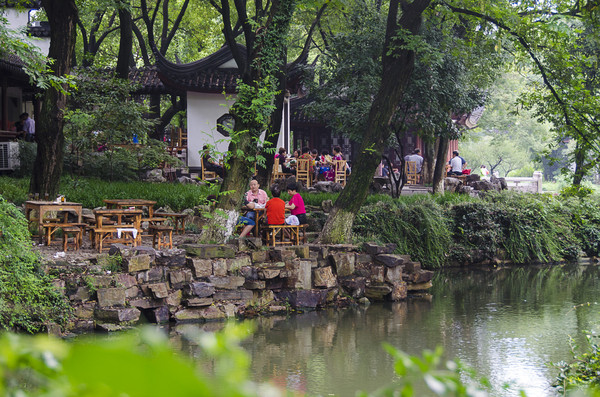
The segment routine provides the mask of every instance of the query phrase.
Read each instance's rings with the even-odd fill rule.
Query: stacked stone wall
[[[340,306],[386,300],[396,301],[406,299],[410,290],[424,290],[431,287],[432,272],[421,269],[420,263],[411,261],[409,256],[393,254],[395,245],[381,246],[366,244],[360,247],[349,245],[308,245],[279,248],[248,250],[240,243],[236,245],[187,245],[169,251],[156,251],[148,247],[133,248],[114,244],[109,253],[101,255],[89,266],[78,265],[66,268],[62,264],[55,283],[71,301],[74,308],[74,318],[69,327],[69,331],[86,332],[98,329],[109,331],[143,322],[155,323],[222,320],[231,317],[245,317],[285,312],[289,310],[312,310],[331,305]]]

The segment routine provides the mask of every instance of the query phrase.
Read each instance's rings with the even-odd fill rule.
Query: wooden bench
[[[173,221],[174,227],[175,232],[179,234],[184,234],[185,232],[185,220],[186,216],[185,214],[173,213],[162,212],[158,212],[154,214],[158,216],[163,216],[169,218]]]
[[[305,231],[306,225],[266,225],[262,227],[265,243],[270,246],[285,245],[298,245],[306,243],[306,236]]]
[[[52,241],[52,237],[57,230],[62,229],[64,234],[65,228],[70,228],[75,227],[79,229],[85,229],[85,224],[76,223],[60,222],[56,222],[56,219],[52,219],[52,222],[47,222],[42,224],[43,229],[46,242],[46,245],[50,245]],[[81,246],[82,238],[80,235],[79,240],[79,246]]]
[[[114,244],[119,243],[132,246],[134,247],[138,245],[139,231],[134,233],[135,228],[131,227],[131,228],[123,226],[118,227],[114,226],[105,226],[101,228],[92,228],[91,234],[93,235],[92,239],[93,245],[100,252],[102,252],[104,244]]]

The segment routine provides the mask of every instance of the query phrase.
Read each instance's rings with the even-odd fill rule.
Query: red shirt
[[[279,225],[284,224],[285,220],[285,202],[279,198],[275,197],[271,199],[266,203],[266,213],[268,224],[273,225]]]

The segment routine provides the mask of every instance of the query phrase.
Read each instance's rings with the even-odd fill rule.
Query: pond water
[[[557,371],[549,363],[570,359],[569,336],[583,343],[582,330],[597,331],[600,323],[600,314],[596,302],[600,301],[600,269],[592,266],[559,266],[548,268],[514,268],[491,270],[446,271],[436,274],[430,296],[410,299],[400,303],[374,304],[362,308],[313,312],[284,317],[273,317],[256,320],[257,332],[243,344],[252,357],[252,372],[255,380],[272,382],[283,387],[312,395],[354,396],[357,390],[371,392],[394,381],[393,360],[380,346],[384,341],[410,354],[421,354],[423,349],[434,349],[439,345],[444,347],[446,357],[459,359],[490,380],[496,396],[513,396],[523,389],[529,397],[558,395],[551,386]]]

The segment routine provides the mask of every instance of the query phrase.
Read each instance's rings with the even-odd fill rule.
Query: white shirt
[[[423,157],[417,154],[413,154],[405,157],[405,160],[408,161],[415,161],[416,163],[416,169],[417,173],[420,173],[422,168],[423,161]]]
[[[23,126],[24,131],[33,135],[34,133],[35,135],[35,124],[34,120],[29,117],[24,121]]]
[[[458,156],[454,156],[450,161],[451,167],[452,167],[451,171],[454,172],[461,172],[462,174],[462,159]]]

